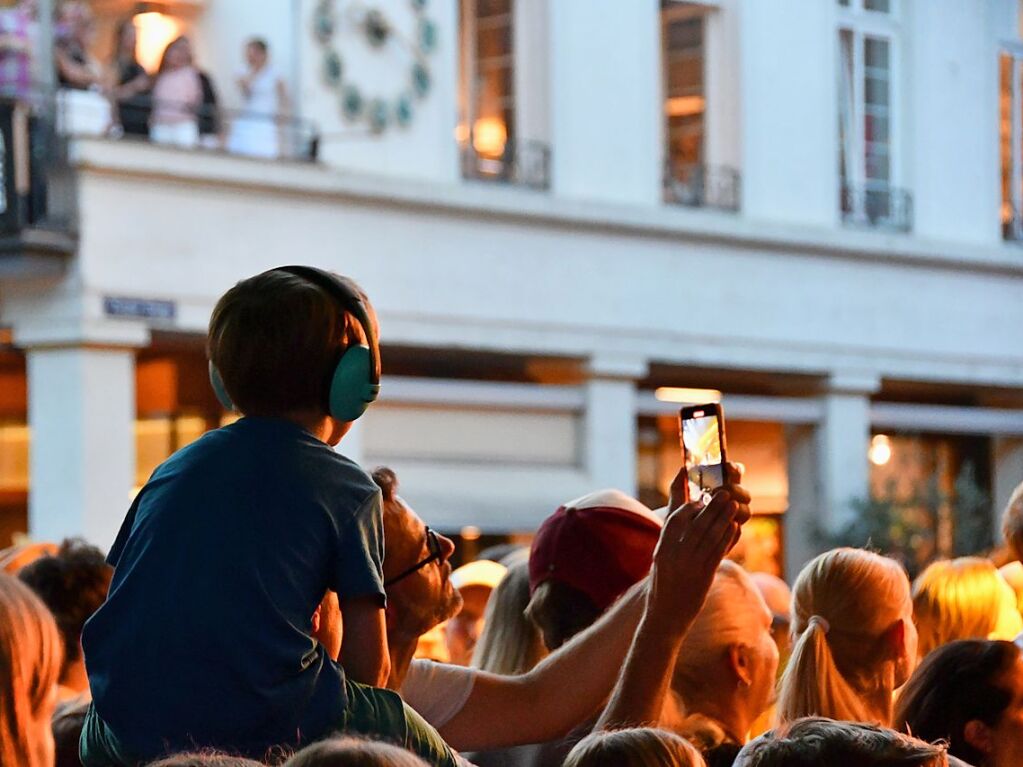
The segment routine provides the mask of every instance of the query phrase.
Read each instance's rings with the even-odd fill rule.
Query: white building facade
[[[879,481],[867,452],[883,436],[894,460],[902,449],[974,461],[994,515],[1023,475],[1023,244],[1017,242],[1023,185],[1023,55],[1018,4],[1012,0],[739,0],[659,3],[655,0],[379,0],[380,16],[369,20],[364,5],[345,1],[167,3],[164,12],[190,36],[226,107],[241,106],[233,81],[245,39],[261,36],[293,97],[292,116],[319,131],[317,160],[256,160],[207,149],[186,150],[102,137],[69,138],[75,225],[71,244],[22,236],[1,255],[0,322],[6,330],[0,488],[11,497],[8,528],[23,522],[37,539],[77,534],[109,545],[134,491],[158,460],[223,418],[202,380],[204,331],[215,300],[237,280],[276,265],[305,262],[352,276],[364,286],[379,313],[385,370],[381,398],[339,449],[367,465],[386,463],[398,471],[404,496],[437,529],[526,534],[562,502],[598,487],[617,486],[655,505],[678,463],[677,388],[721,391],[734,459],[746,462],[755,506],[779,539],[778,560],[790,574],[819,546],[814,530],[843,526]]]

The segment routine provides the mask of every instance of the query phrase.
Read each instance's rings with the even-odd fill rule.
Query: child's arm
[[[390,658],[386,634],[385,611],[377,596],[345,598],[340,603],[343,626],[343,634],[340,661],[347,677],[355,682],[376,687],[385,687],[390,673]]]

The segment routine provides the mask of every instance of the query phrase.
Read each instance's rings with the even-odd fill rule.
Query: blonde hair
[[[759,646],[761,635],[766,632],[766,618],[771,613],[750,575],[741,566],[726,560],[721,562],[702,608],[686,634],[678,656],[672,680],[672,688],[686,701],[694,692],[707,687],[707,673],[730,645],[739,644],[754,647]]]
[[[493,673],[504,675],[516,675],[530,670],[547,654],[540,632],[534,623],[526,617],[525,610],[530,600],[528,562],[528,553],[524,553],[518,560],[509,566],[504,577],[492,593],[486,608],[483,631],[473,653],[471,666]]]
[[[565,759],[563,767],[705,767],[704,759],[693,745],[677,734],[659,728],[632,728],[614,731],[601,731],[590,734],[577,743]]]
[[[914,618],[919,634],[918,656],[922,658],[938,647],[958,639],[1000,639],[1011,640],[1023,630],[1023,622],[1017,610],[1015,593],[990,560],[976,557],[962,557],[957,559],[936,561],[926,568],[914,581],[912,591]]]
[[[52,616],[44,605],[29,588],[10,575],[0,573],[0,764],[24,767],[49,767],[53,762],[53,746],[50,721],[56,702],[56,689],[62,665],[62,640]]]
[[[778,703],[779,721],[785,723],[806,716],[821,716],[856,722],[878,722],[886,727],[891,719],[891,696],[896,685],[896,662],[879,643],[888,629],[910,612],[910,590],[908,578],[902,568],[892,560],[861,549],[839,548],[817,556],[803,568],[796,581],[793,593],[792,628],[795,640],[791,657],[781,680]]]

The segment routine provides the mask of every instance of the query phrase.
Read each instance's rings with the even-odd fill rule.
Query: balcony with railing
[[[5,275],[30,275],[61,268],[64,261],[74,252],[77,232],[76,200],[66,138],[57,129],[58,118],[55,100],[34,95],[22,98],[0,97],[0,230],[0,264]]]
[[[908,232],[912,229],[913,217],[912,194],[907,190],[880,184],[865,184],[857,186],[843,184],[840,190],[840,206],[843,224],[896,232]]]
[[[310,121],[286,114],[273,114],[244,109],[226,109],[214,103],[178,103],[165,100],[155,101],[146,95],[112,106],[109,100],[94,91],[62,90],[57,93],[56,122],[59,132],[68,136],[96,136],[127,141],[147,141],[153,144],[180,148],[222,152],[235,155],[269,160],[314,161],[318,158],[320,134],[316,125]]]
[[[539,190],[546,190],[550,188],[551,148],[545,142],[508,138],[497,152],[482,151],[472,140],[460,142],[459,149],[462,177],[468,180],[495,182]]]
[[[738,211],[741,206],[741,176],[738,170],[725,166],[712,166],[695,164],[681,165],[669,162],[665,164],[664,187],[665,200],[670,203],[691,207],[700,207],[713,208],[728,211]]]
[[[1006,242],[1023,243],[1023,212],[1016,209],[1013,205],[1003,205],[1002,212],[1002,237]]]

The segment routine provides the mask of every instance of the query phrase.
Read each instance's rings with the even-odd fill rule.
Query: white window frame
[[[661,10],[659,15],[661,49],[660,53],[661,73],[660,117],[664,126],[664,138],[662,142],[663,164],[667,165],[670,158],[668,150],[668,117],[665,112],[668,92],[667,39],[666,18],[671,22],[697,19],[701,20],[701,90],[704,101],[704,108],[701,118],[702,123],[701,134],[700,165],[708,165],[707,152],[707,20],[707,12],[714,9],[701,4],[681,4]]]
[[[473,144],[475,126],[480,116],[478,111],[480,98],[479,65],[477,46],[478,0],[459,0],[459,56],[469,56],[464,65],[459,61],[460,130],[464,135],[459,136],[460,140]],[[514,105],[514,120],[505,126],[507,141],[515,141],[518,134],[518,95],[515,74],[516,62],[515,0],[509,0],[509,22],[512,38],[509,66],[512,72],[511,91],[508,95]],[[462,3],[472,8],[462,19]]]
[[[1010,68],[1012,81],[1010,86],[1012,129],[1011,127],[1010,148],[1012,159],[1012,165],[1010,183],[1010,199],[1014,215],[1010,225],[1010,230],[1006,233],[1011,240],[1023,240],[1023,43],[1016,41],[1002,41],[998,48],[998,76],[999,99],[1001,95],[1000,63],[1003,55],[1009,56],[1012,62]],[[999,145],[999,164],[1001,164],[1001,149]],[[999,113],[999,128],[1001,116]]]
[[[855,189],[864,189],[867,185],[864,126],[865,122],[865,81],[864,38],[882,38],[888,43],[889,57],[889,118],[888,122],[889,174],[887,190],[903,189],[902,114],[902,47],[901,0],[891,0],[889,13],[865,10],[864,0],[849,0],[849,6],[842,6],[835,0],[838,20],[836,35],[838,41],[841,32],[848,31],[852,36],[852,66],[853,113],[851,121],[852,129],[847,152],[846,184]],[[836,43],[837,74],[840,89],[843,65],[841,45]]]

